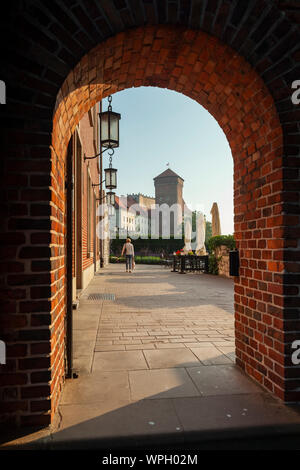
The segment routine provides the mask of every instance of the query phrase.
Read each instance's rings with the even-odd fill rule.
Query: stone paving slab
[[[294,424],[299,425],[299,434],[300,432],[300,413],[281,405],[267,394],[250,393],[252,394],[245,394],[215,395],[203,397],[183,398],[176,398],[173,402],[180,421],[185,431],[190,432],[196,432],[201,429],[207,432],[235,429],[240,433],[246,429],[251,427],[264,429],[270,426],[274,427],[274,432],[276,435],[276,427]]]
[[[144,357],[143,352],[139,351],[122,351],[118,352],[114,351],[110,352],[95,352],[94,357],[92,372],[99,371],[127,370],[148,369],[147,364]]]
[[[192,380],[185,369],[176,368],[176,369],[168,368],[170,369],[159,369],[136,371],[129,371],[129,378],[132,400],[168,398],[199,396],[200,394]]]
[[[224,365],[212,365],[208,366],[204,365],[187,369],[187,371],[202,396],[229,395],[257,393],[262,393],[262,389],[260,386],[249,380],[247,376],[241,371],[237,369],[235,365],[231,364]]]
[[[207,365],[220,364],[218,365],[224,364],[228,364],[232,363],[231,359],[223,354],[216,347],[212,346],[209,347],[193,348],[191,350],[194,354],[200,361],[202,364]]]
[[[150,369],[160,369],[178,367],[190,367],[199,364],[198,360],[192,352],[187,348],[180,348],[176,349],[171,349],[144,351],[145,356]]]
[[[60,405],[93,404],[99,403],[103,404],[108,403],[130,402],[130,390],[127,371],[113,371],[97,372],[84,376],[80,375],[77,380],[68,380],[65,387],[64,392],[60,401]]]

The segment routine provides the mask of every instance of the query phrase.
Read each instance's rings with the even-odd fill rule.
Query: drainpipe
[[[103,172],[103,157],[101,153],[102,149],[100,135],[101,130],[100,129],[100,118],[99,120],[99,150],[100,154],[99,158],[100,176],[100,204],[102,204],[103,190],[103,180],[102,176]],[[99,241],[100,241],[100,268],[103,268],[104,264],[103,252],[104,252],[103,242],[103,238],[101,237]],[[99,103],[99,111],[101,114],[102,110],[102,99]]]
[[[72,137],[68,148],[67,157],[66,188],[67,225],[66,248],[67,252],[66,265],[66,286],[67,290],[66,295],[66,309],[67,307],[66,323],[66,378],[72,378],[73,374],[73,307],[72,284],[72,278],[73,272],[72,268],[73,254],[72,244],[73,238],[73,169],[74,145],[74,138]]]

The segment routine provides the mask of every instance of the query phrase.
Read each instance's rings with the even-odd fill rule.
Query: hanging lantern
[[[116,189],[117,187],[117,169],[115,169],[110,166],[110,167],[105,169],[105,185],[107,189]]]
[[[113,216],[115,213],[115,207],[112,205],[107,205],[107,208],[108,216]]]
[[[109,206],[114,206],[115,204],[115,193],[111,191],[110,191],[106,193],[106,201]]]
[[[119,121],[121,118],[120,114],[112,111],[111,100],[112,102],[112,98],[110,95],[108,98],[109,105],[107,111],[99,113],[100,121],[100,143],[102,147],[110,148],[114,148],[119,147]]]

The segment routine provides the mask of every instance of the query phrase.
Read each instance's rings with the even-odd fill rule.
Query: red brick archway
[[[16,378],[22,401],[45,398],[48,408],[41,411],[24,406],[25,424],[46,423],[56,410],[64,377],[64,355],[66,302],[64,281],[65,255],[64,237],[66,153],[70,137],[81,118],[95,103],[108,95],[130,87],[155,86],[171,89],[183,93],[200,103],[215,117],[228,139],[234,160],[234,189],[235,235],[240,253],[240,276],[235,279],[235,313],[237,362],[245,371],[278,397],[288,402],[300,400],[299,384],[300,371],[291,364],[291,343],[299,329],[299,323],[293,321],[297,301],[298,287],[291,285],[296,279],[289,280],[287,274],[296,270],[289,249],[297,247],[296,233],[288,230],[288,225],[299,225],[299,215],[288,210],[287,203],[295,201],[292,190],[288,195],[283,182],[295,170],[284,167],[283,132],[272,96],[261,78],[243,57],[214,37],[202,32],[175,26],[146,26],[120,33],[97,46],[84,56],[66,78],[58,94],[53,116],[51,169],[48,161],[43,160],[43,173],[48,172],[50,189],[37,196],[51,202],[50,238],[39,241],[42,246],[24,247],[18,255],[22,259],[35,258],[36,267],[41,258],[43,274],[38,273],[39,280],[34,282],[49,286],[45,300],[24,304],[22,313],[45,310],[49,315],[43,317],[43,336],[28,336],[29,348],[37,347],[36,358],[23,359],[21,365],[22,374]],[[30,375],[32,368],[39,377],[38,385],[29,387],[26,374]],[[38,344],[31,344],[32,338],[41,340]],[[13,282],[18,282],[18,274],[14,274]],[[28,201],[33,196],[28,192]],[[28,341],[24,334],[24,344]]]
[[[64,159],[68,142],[72,132],[83,115],[95,103],[108,95],[126,88],[151,85],[171,89],[185,94],[205,107],[215,118],[225,132],[231,148],[234,161],[234,183],[235,237],[239,246],[241,267],[239,277],[235,279],[235,318],[237,363],[251,376],[276,395],[285,400],[299,399],[299,394],[288,389],[286,380],[288,363],[284,325],[284,294],[286,290],[283,283],[282,274],[285,268],[284,251],[285,246],[295,246],[293,241],[284,240],[283,226],[297,222],[299,216],[286,216],[283,211],[282,186],[283,169],[282,164],[283,149],[282,130],[271,95],[261,79],[246,61],[229,47],[205,33],[171,27],[145,27],[119,34],[96,47],[87,54],[67,77],[58,95],[54,116],[53,145],[56,155],[53,159],[53,201],[64,199],[64,187],[57,182],[64,180]],[[57,211],[63,211],[63,207],[57,207]]]

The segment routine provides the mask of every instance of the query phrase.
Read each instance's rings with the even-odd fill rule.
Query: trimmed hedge
[[[148,239],[139,238],[132,241],[136,253],[138,253],[142,256],[146,257],[152,254],[160,254],[163,252],[167,255],[171,254],[183,248],[184,244],[184,238],[178,239],[172,237],[168,239],[161,238],[153,239],[149,237]],[[233,235],[222,235],[220,236],[212,237],[205,242],[206,248],[210,254],[214,252],[216,247],[223,245],[227,246],[231,250],[235,248],[235,241]],[[116,238],[111,240],[110,249],[111,255],[120,256],[125,239]]]
[[[216,248],[220,246],[226,246],[229,250],[233,250],[236,246],[235,241],[233,235],[222,235],[218,236],[212,237],[207,241],[207,249],[209,252],[209,273],[211,274],[218,275],[219,271],[219,262],[221,259],[221,257],[217,257],[215,253]]]
[[[134,246],[135,253],[144,253],[147,257],[147,253],[152,254],[160,254],[162,251],[166,254],[171,254],[184,246],[184,239],[175,239],[172,237],[169,239],[157,238],[159,239],[153,239],[149,237],[148,239],[139,238],[135,240],[131,240]],[[121,254],[122,249],[125,239],[120,239],[116,238],[111,240],[111,254],[117,256]]]
[[[218,236],[212,237],[208,240],[207,244],[207,248],[210,253],[214,252],[217,247],[222,246],[222,245],[227,247],[231,250],[233,250],[236,246],[235,241],[233,235],[222,235]]]
[[[155,264],[159,265],[164,264],[164,260],[158,257],[152,256],[135,256],[134,259],[136,264]],[[113,263],[124,263],[125,261],[125,257],[122,257],[110,256],[110,262]]]

